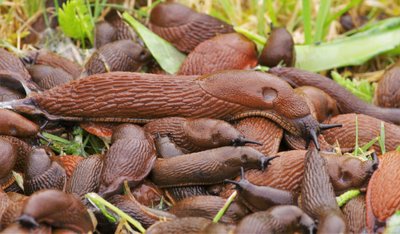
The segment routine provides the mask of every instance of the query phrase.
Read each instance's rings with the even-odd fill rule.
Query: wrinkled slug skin
[[[355,198],[352,199],[345,204],[342,208],[342,210],[348,224],[349,229],[349,233],[355,233],[353,234],[361,233],[365,233],[366,231],[366,208],[365,195],[360,195]]]
[[[283,129],[279,126],[273,122],[265,118],[257,117],[250,117],[241,120],[235,123],[234,127],[240,131],[246,138],[262,143],[262,145],[251,145],[251,147],[257,150],[266,155],[273,155],[277,153],[282,139],[283,133]]]
[[[101,179],[100,193],[104,195],[118,192],[121,187],[123,182],[126,180],[133,185],[137,184],[145,178],[151,170],[156,158],[156,150],[152,139],[140,126],[129,124],[121,124],[114,130],[112,140],[112,145],[105,156]]]
[[[146,230],[146,234],[172,234],[181,233],[194,234],[199,233],[204,229],[208,227],[212,222],[211,220],[205,218],[199,217],[183,217],[185,218],[180,218],[174,219],[170,221],[165,221],[167,222],[161,221],[157,222],[151,226]]]
[[[394,67],[386,71],[381,79],[378,84],[375,97],[378,105],[384,107],[388,107],[399,108],[400,106],[400,94],[399,90],[400,86],[400,62],[398,62]]]
[[[368,185],[367,196],[366,200],[367,204],[367,215],[373,214],[377,220],[377,222],[383,222],[392,215],[398,210],[400,209],[400,188],[399,190],[400,182],[400,153],[396,151],[391,151],[379,157],[380,163],[379,167],[375,173],[372,176]],[[374,232],[374,223],[368,222],[367,220],[368,230]]]
[[[24,65],[20,60],[18,57],[2,48],[0,48],[0,70],[4,70],[16,73],[20,75],[24,80],[29,80],[31,79],[29,74]]]
[[[231,33],[229,34],[225,34],[219,35],[209,40],[204,41],[200,44],[190,53],[181,66],[177,74],[182,75],[202,75],[224,70],[237,69],[248,69],[257,65],[257,51],[254,43],[242,35],[237,33]]]
[[[198,13],[183,5],[176,3],[160,3],[151,11],[149,28],[161,37],[170,42],[179,50],[186,53],[191,52],[198,44],[219,34],[230,33],[234,31],[232,26],[208,15]]]
[[[54,68],[49,66],[43,65],[33,65],[28,68],[29,73],[31,74],[32,78],[33,81],[38,84],[38,86],[45,90],[55,87],[62,84],[67,83],[73,80],[74,79],[71,75],[60,68]]]
[[[287,144],[288,148],[289,148],[293,150],[306,150],[306,142],[302,137],[298,136],[292,135],[289,133],[284,132],[283,137],[283,141]],[[332,152],[334,151],[334,147],[326,141],[323,135],[318,135],[318,141],[320,145],[320,150],[323,151]]]
[[[340,113],[344,114],[349,113],[356,113],[368,115],[389,122],[400,124],[400,109],[396,108],[384,108],[368,104],[355,96],[352,93],[341,86],[334,81],[328,78],[318,74],[294,68],[277,67],[269,70],[269,73],[279,76],[295,87],[304,86],[313,86],[322,90],[332,97],[337,103]]]
[[[17,152],[17,160],[13,170],[20,173],[24,173],[26,169],[26,165],[28,160],[27,158],[28,158],[32,148],[29,144],[18,138],[10,136],[0,136],[0,140],[4,140],[9,142],[10,143],[16,148]]]
[[[366,144],[372,140],[380,135],[381,127],[381,120],[366,115],[360,114],[344,114],[333,117],[330,121],[325,122],[330,124],[335,123],[339,123],[344,125],[340,130],[338,129],[331,129],[327,130],[322,133],[325,139],[329,143],[334,145],[337,140],[342,151],[351,151],[355,148],[356,117],[357,115],[358,129],[358,143],[361,147]],[[400,143],[400,127],[390,123],[384,122],[385,138],[385,147],[387,151],[395,150]],[[372,146],[375,151],[380,152],[381,150],[378,141]]]

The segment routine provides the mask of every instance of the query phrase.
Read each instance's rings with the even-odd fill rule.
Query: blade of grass
[[[156,35],[126,12],[123,12],[123,19],[138,33],[153,56],[164,70],[170,74],[176,73],[179,69],[184,60],[185,60],[186,56],[180,52],[168,42]]]
[[[361,193],[359,189],[353,189],[344,193],[337,197],[336,198],[337,202],[339,207],[341,207],[347,203],[347,202],[356,197]]]
[[[372,103],[373,98],[374,94],[374,90],[373,85],[366,80],[363,80],[359,81],[355,80],[347,79],[343,77],[338,73],[336,71],[332,71],[331,74],[333,80],[337,82],[337,83],[345,88],[358,97],[366,102],[371,103]]]
[[[229,20],[231,24],[235,24],[237,21],[235,16],[237,16],[237,13],[235,12],[235,8],[233,4],[233,1],[229,0],[218,0],[219,3],[222,7],[224,11],[226,16],[228,16]]]
[[[278,23],[275,10],[273,3],[273,1],[271,0],[263,0],[264,4],[263,2],[263,6],[266,1],[266,4],[268,15],[271,20],[273,25],[276,26],[278,26]],[[263,35],[265,34],[260,34]]]
[[[218,222],[222,217],[225,213],[237,195],[237,191],[234,191],[229,197],[222,208],[220,209],[216,215],[213,220],[214,223],[218,223]]]
[[[321,42],[323,38],[323,34],[325,27],[325,22],[328,16],[331,4],[331,0],[321,0],[316,21],[316,26],[314,38],[314,43],[319,42]]]
[[[352,8],[357,6],[364,0],[352,0],[346,4],[346,6],[337,12],[328,17],[328,18],[325,23],[325,27],[326,27],[333,21],[337,19],[343,15],[343,14],[347,12]]]
[[[385,122],[381,121],[381,125],[380,134],[379,144],[381,149],[382,154],[385,154],[386,153],[385,144],[385,130],[384,123]]]
[[[263,47],[266,42],[266,38],[240,27],[234,27],[234,30],[238,33],[242,34],[257,44],[257,46],[261,46],[261,48]]]
[[[256,10],[257,14],[257,31],[259,35],[265,35],[266,21],[264,15],[265,17],[266,9],[266,2],[267,1],[263,0],[261,4],[261,6],[258,6]],[[259,1],[255,1],[257,2]],[[258,5],[257,3],[256,4]]]

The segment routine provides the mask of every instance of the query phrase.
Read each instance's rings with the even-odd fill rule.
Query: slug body
[[[22,215],[19,219],[19,223],[23,226],[32,228],[39,226],[39,223],[46,223],[52,226],[60,228],[67,228],[75,231],[79,233],[85,233],[95,230],[89,214],[84,205],[74,195],[55,190],[44,190],[39,192],[38,192],[29,197],[23,209]]]
[[[376,93],[376,97],[377,103],[379,106],[391,108],[399,108],[400,106],[400,94],[399,90],[400,84],[400,62],[398,62],[394,67],[386,71],[381,79],[378,84],[378,87]]]
[[[90,120],[119,122],[123,121],[140,122],[147,122],[151,119],[167,117],[184,117],[199,118],[204,117],[222,119],[236,119],[253,116],[259,116],[270,118],[292,134],[302,136],[308,139],[312,136],[311,132],[319,134],[320,128],[318,122],[311,116],[307,104],[293,92],[292,88],[284,81],[272,75],[254,71],[237,71],[233,70],[216,73],[199,77],[191,76],[169,76],[149,74],[115,72],[106,74],[98,74],[63,85],[33,96],[30,98],[12,103],[12,107],[18,111],[32,113],[41,113],[50,118],[81,121],[85,119]]]
[[[337,203],[333,187],[330,181],[326,160],[321,156],[315,148],[309,148],[306,155],[304,168],[305,167],[300,200],[302,209],[313,218],[318,219],[319,220],[318,229],[318,233],[346,233],[347,228],[344,217]]]
[[[154,144],[151,138],[141,127],[130,124],[123,124],[114,129],[112,140],[112,145],[105,156],[103,169],[102,171],[100,193],[104,196],[117,192],[121,189],[122,183],[126,180],[133,185],[135,185],[142,181],[150,172],[156,158],[156,153]]]
[[[198,13],[183,5],[176,3],[161,3],[152,9],[150,17],[150,29],[157,34],[174,45],[180,51],[188,53],[192,51],[198,44],[219,34],[230,33],[234,31],[232,26],[208,15]]]
[[[1,189],[7,189],[15,180],[13,176],[12,171],[17,160],[17,152],[16,150],[11,143],[3,139],[0,139],[0,185]]]
[[[366,206],[365,195],[360,195],[352,199],[346,203],[342,209],[344,215],[348,224],[349,229],[349,233],[366,233]]]
[[[201,43],[191,52],[181,66],[177,74],[184,75],[201,75],[208,74],[219,71],[234,69],[248,69],[257,65],[257,52],[255,44],[244,36],[237,33],[230,33],[228,34],[222,34]]]
[[[190,233],[192,234],[199,233],[206,228],[211,224],[212,224],[212,221],[208,219],[200,217],[186,217],[182,218],[178,218],[170,221],[165,222],[161,221],[157,222],[150,227],[146,231],[147,234],[167,234],[186,233]]]
[[[22,116],[12,111],[4,109],[0,109],[0,135],[5,135],[19,137],[31,137],[36,135],[39,131],[39,126]]]
[[[29,73],[25,68],[24,65],[19,58],[18,58],[13,54],[9,52],[2,48],[0,48],[0,70],[5,70],[14,73],[18,74],[22,79],[27,81],[31,80]]]
[[[13,169],[15,171],[20,173],[24,173],[26,169],[26,165],[28,160],[27,158],[28,158],[32,149],[32,148],[29,144],[22,140],[18,138],[10,136],[0,136],[0,140],[3,141],[3,140],[8,142],[13,145],[17,152],[17,160]]]
[[[238,175],[241,167],[248,169],[261,169],[270,162],[274,157],[266,157],[255,149],[248,147],[230,147],[229,146],[175,157],[167,159],[157,159],[152,171],[151,176],[152,181],[161,187],[170,187],[194,185],[204,185],[221,183],[225,179],[231,178]]]
[[[262,51],[258,61],[262,65],[270,67],[274,67],[282,63],[287,67],[292,67],[295,63],[295,55],[294,42],[292,37],[290,33],[284,28],[276,28],[272,30],[272,31]]]
[[[60,68],[54,68],[49,66],[43,65],[33,65],[28,68],[29,73],[31,74],[32,78],[33,81],[38,84],[38,86],[45,90],[55,87],[62,84],[67,83],[73,80],[73,77]]]
[[[281,67],[279,68],[274,68],[269,70],[269,73],[276,75],[287,81],[291,85],[296,87],[301,86],[313,86],[322,90],[336,100],[340,112],[344,114],[347,113],[356,113],[368,115],[389,122],[400,124],[400,109],[394,108],[383,108],[368,104],[358,98],[334,81],[328,78],[318,74],[294,68],[285,68]]]
[[[65,169],[68,180],[70,178],[78,163],[84,159],[82,156],[70,155],[63,155],[61,156],[52,156],[51,159],[58,162],[61,166]]]

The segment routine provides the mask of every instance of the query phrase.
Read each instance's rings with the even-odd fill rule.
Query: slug
[[[158,134],[154,140],[155,140],[155,144],[157,152],[157,155],[163,158],[168,158],[176,156],[183,155],[183,149],[179,148],[168,136],[162,136]]]
[[[197,185],[205,185],[221,183],[224,179],[231,178],[239,174],[240,168],[242,166],[246,169],[263,169],[270,164],[270,161],[276,157],[266,157],[255,149],[248,147],[235,147],[228,146],[219,148],[175,157],[166,159],[157,159],[151,173],[151,180],[160,187],[164,188],[180,186]]]
[[[76,166],[76,167],[67,183],[65,192],[72,193],[83,199],[84,195],[90,192],[98,192],[100,185],[100,179],[103,163],[103,156],[99,155],[94,155],[80,161]]]
[[[367,233],[366,226],[366,208],[365,195],[360,195],[348,201],[343,207],[342,210],[348,224],[349,229],[349,233]]]
[[[24,65],[19,58],[18,58],[13,54],[9,52],[2,48],[0,48],[0,70],[3,70],[15,73],[24,80],[26,81],[30,81],[31,79],[29,73],[25,68]]]
[[[378,228],[384,224],[386,220],[398,210],[400,209],[400,199],[399,201],[400,193],[399,187],[400,175],[400,163],[399,159],[400,153],[397,151],[390,151],[380,156],[380,164],[378,168],[371,178],[369,182],[366,197],[366,202],[367,224],[369,232],[376,232]]]
[[[178,3],[161,3],[154,7],[151,12],[149,26],[152,31],[171,43],[179,50],[186,53],[191,52],[198,44],[219,34],[230,33],[234,32],[233,27],[232,26],[209,15],[198,13],[187,7]]]
[[[132,194],[140,204],[142,204],[145,206],[150,207],[155,205],[153,204],[158,204],[162,201],[163,197],[163,191],[160,189],[153,183],[148,180],[144,180],[141,184],[137,186],[132,190]]]
[[[146,49],[141,46],[135,42],[130,40],[121,40],[106,44],[94,52],[85,65],[85,74],[90,75],[103,73],[115,71],[129,71],[133,72],[139,70],[141,66],[145,64],[149,60],[150,56]]]
[[[311,218],[304,212],[299,208],[295,206],[288,205],[284,206],[277,206],[273,207],[266,211],[260,211],[249,215],[242,219],[233,232],[236,234],[255,233],[296,233],[301,231],[301,227],[308,229],[309,233],[312,233],[315,228],[315,224],[312,218]]]
[[[29,144],[22,140],[18,138],[10,136],[6,136],[2,135],[4,136],[0,136],[0,140],[9,142],[9,143],[13,145],[17,152],[17,157],[15,165],[13,169],[15,171],[19,173],[24,173],[26,169],[27,159],[29,156],[32,149],[32,148]]]
[[[16,150],[11,143],[7,141],[0,138],[0,166],[1,164],[0,171],[0,186],[2,189],[7,191],[7,188],[11,186],[14,182],[15,184],[15,179],[12,173],[13,168],[16,163],[17,157],[17,152]]]
[[[306,150],[307,148],[307,142],[302,138],[298,136],[292,135],[289,133],[284,133],[283,136],[283,142],[287,145],[288,149],[297,150]],[[325,139],[323,135],[318,135],[317,139],[319,144],[319,147],[321,151],[331,152],[335,152],[334,146],[328,143]],[[337,126],[342,128],[342,124],[338,124]]]
[[[66,181],[67,179],[65,169],[56,162],[51,160],[46,153],[44,149],[38,148],[34,148],[31,153],[27,159],[27,164],[25,173],[24,186],[24,190],[25,194],[30,195],[37,191],[44,189],[55,189],[64,190]]]
[[[183,218],[179,218],[169,221],[165,222],[163,221],[159,221],[154,224],[151,226],[146,230],[146,234],[165,234],[188,233],[195,234],[199,233],[206,228],[212,223],[212,221],[208,219],[200,217],[185,217]]]
[[[178,202],[172,206],[169,212],[179,217],[203,217],[212,220],[217,214],[220,209],[225,205],[226,199],[216,196],[195,196],[193,197],[186,198]],[[245,207],[237,203],[232,203],[222,217],[219,222],[233,224],[238,222],[247,215],[248,211]]]
[[[54,68],[49,66],[43,65],[33,65],[27,68],[31,76],[33,81],[41,88],[45,90],[55,87],[62,84],[67,83],[73,80],[73,77],[60,68]]]
[[[255,67],[257,64],[257,52],[255,44],[244,36],[237,33],[230,33],[228,34],[222,34],[200,43],[187,57],[181,66],[177,74],[182,75],[202,75],[224,70],[235,69],[243,70]]]
[[[240,132],[227,122],[220,120],[205,118],[196,119],[176,117],[172,117],[168,118],[164,118],[152,121],[144,126],[144,130],[150,133],[155,138],[159,136],[168,136],[184,153],[197,152],[219,147],[232,145],[237,146],[242,146],[248,143],[257,143],[244,137]]]
[[[152,139],[140,126],[129,124],[121,124],[113,131],[112,144],[109,150],[105,156],[104,163],[101,175],[100,195],[107,196],[116,193],[122,188],[122,183],[126,180],[132,185],[136,185],[144,179],[149,174],[156,159],[156,153],[154,144]]]
[[[95,24],[94,41],[94,45],[97,49],[109,43],[116,41],[116,29],[113,25],[106,21],[100,21]]]
[[[251,147],[257,150],[266,155],[272,155],[278,153],[283,134],[283,129],[279,126],[273,122],[268,119],[260,117],[248,117],[250,118],[245,118],[235,122],[233,126],[240,132],[245,136],[257,142],[262,143],[259,145],[251,145]]]
[[[57,228],[67,228],[79,233],[87,233],[95,230],[90,216],[85,206],[74,195],[55,190],[42,190],[31,195],[25,204],[21,215],[18,220],[21,225],[29,228],[38,227],[40,223],[45,223]]]
[[[385,141],[384,141],[386,150],[389,151],[395,150],[400,143],[400,127],[396,125],[382,121],[373,117],[361,114],[342,114],[334,117],[324,123],[330,124],[339,123],[344,124],[340,131],[333,129],[328,130],[323,133],[324,138],[329,144],[333,144],[338,143],[343,153],[344,152],[353,151],[355,146],[356,136],[356,128],[358,125],[358,145],[361,147],[380,135],[381,129],[381,125],[382,123],[384,128],[385,134]],[[371,147],[377,152],[382,152],[378,141]],[[357,118],[357,124],[356,126],[356,116]]]
[[[38,134],[39,130],[39,126],[31,121],[20,115],[12,111],[4,109],[0,109],[0,135],[3,135],[19,137],[30,137],[35,136]]]
[[[332,126],[321,126],[310,114],[307,104],[293,92],[292,88],[284,81],[273,75],[254,71],[243,71],[231,70],[198,77],[194,76],[170,76],[150,74],[116,72],[112,73],[94,75],[33,95],[29,98],[0,104],[0,107],[4,106],[20,112],[32,114],[44,114],[47,118],[80,121],[84,120],[105,122],[147,122],[151,119],[167,117],[188,117],[195,118],[204,117],[231,120],[235,120],[247,117],[259,116],[269,118],[276,122],[286,130],[295,135],[303,136],[307,141],[312,140],[316,142],[316,136],[319,132]]]
[[[68,180],[71,176],[78,163],[84,159],[82,156],[72,155],[63,155],[61,156],[52,156],[51,159],[52,160],[57,162],[65,169]]]
[[[375,94],[375,98],[379,106],[386,107],[399,108],[400,106],[399,102],[400,98],[400,93],[398,92],[400,85],[400,61],[390,69],[386,71],[385,72],[380,80]]]
[[[305,157],[303,182],[302,184],[300,202],[300,206],[311,218],[318,219],[319,223],[317,228],[319,233],[347,233],[347,226],[343,214],[338,206],[332,184],[331,184],[328,172],[328,168],[326,160],[321,156],[315,148],[311,146],[308,150]]]
[[[296,57],[295,54],[294,42],[292,37],[290,33],[284,28],[274,28],[271,32],[266,43],[265,44],[263,49],[258,60],[259,64],[265,66],[269,67],[273,67],[277,66],[281,64],[285,65],[286,67],[290,67],[294,66]]]
[[[1,192],[0,199],[0,203],[2,203],[0,210],[0,222],[0,230],[3,228],[8,226],[13,223],[17,221],[17,218],[21,215],[24,203],[25,203],[28,198],[28,197],[18,193],[12,192],[8,192],[7,194],[2,191]]]
[[[400,124],[400,109],[394,108],[384,108],[368,104],[358,98],[334,81],[328,78],[318,74],[294,68],[277,67],[269,70],[269,73],[276,75],[287,81],[290,84],[295,87],[304,86],[313,86],[322,90],[335,99],[339,110],[341,114],[352,113],[365,114],[385,121]]]

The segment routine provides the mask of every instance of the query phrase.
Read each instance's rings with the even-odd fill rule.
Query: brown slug
[[[171,213],[179,217],[203,217],[212,220],[217,214],[219,210],[223,207],[227,200],[218,196],[192,196],[194,197],[189,197],[182,200],[173,205],[169,211]],[[224,223],[228,223],[233,224],[238,222],[247,215],[248,211],[245,207],[239,204],[234,202],[229,207],[219,222]]]
[[[114,129],[112,139],[112,144],[109,150],[105,156],[103,168],[102,167],[100,192],[104,197],[117,192],[122,188],[122,183],[126,180],[132,185],[136,185],[140,182],[150,173],[156,158],[156,150],[151,136],[140,127],[136,125],[128,124],[122,124]]]
[[[298,136],[292,135],[289,133],[284,132],[283,137],[283,141],[289,149],[294,150],[306,150],[307,148],[307,142],[302,138]],[[321,151],[332,152],[334,152],[334,146],[328,143],[325,139],[323,135],[318,135],[317,139],[319,144],[319,147]],[[342,124],[338,124],[338,126],[342,127]]]
[[[61,166],[65,169],[68,180],[71,176],[78,163],[84,159],[84,157],[75,155],[63,155],[61,156],[52,156],[51,159],[58,162]]]
[[[219,34],[230,33],[234,32],[233,27],[232,26],[209,15],[198,13],[183,5],[178,3],[161,3],[152,9],[150,16],[150,21],[149,25],[150,29],[161,37],[173,44],[180,51],[187,53],[191,52],[198,44]]]
[[[168,158],[176,156],[183,155],[183,149],[179,148],[170,138],[169,136],[162,136],[159,134],[155,137],[154,142],[155,140],[155,146],[157,151],[157,155],[163,158]]]
[[[95,230],[90,216],[85,206],[81,202],[81,201],[71,194],[67,194],[61,191],[55,190],[42,190],[31,195],[25,204],[21,215],[18,220],[21,225],[29,228],[38,227],[40,223],[45,223],[57,228],[67,228],[79,233],[87,233]]]
[[[266,155],[272,155],[278,153],[283,133],[283,129],[275,123],[268,119],[260,117],[248,117],[235,122],[233,126],[246,137],[262,144],[258,145],[251,145],[251,147],[257,150]]]
[[[180,75],[202,75],[225,70],[236,69],[243,70],[255,67],[257,64],[257,50],[255,44],[244,36],[237,33],[230,33],[228,34],[222,34],[200,43],[187,57],[181,66],[177,74]]]
[[[375,97],[376,101],[379,106],[386,107],[399,108],[400,106],[399,99],[400,101],[400,93],[398,92],[400,85],[400,61],[390,69],[386,71],[385,72],[379,82],[376,90]]]
[[[27,159],[29,156],[32,149],[31,145],[20,139],[15,137],[0,135],[0,140],[4,140],[8,142],[14,146],[17,152],[17,157],[15,165],[13,169],[15,171],[19,173],[24,173],[26,169]]]
[[[348,224],[348,232],[353,234],[362,233],[366,233],[366,201],[365,195],[360,195],[348,201],[342,208],[342,211],[345,217]]]
[[[300,207],[311,217],[318,220],[318,233],[347,233],[347,225],[342,212],[338,206],[333,188],[329,178],[327,162],[326,161],[313,146],[310,146],[305,157],[304,168],[304,173],[301,191],[300,201]]]
[[[200,233],[212,223],[212,221],[208,219],[200,217],[182,217],[184,218],[179,218],[164,222],[165,221],[159,221],[154,224],[151,226],[146,230],[146,234],[172,234],[181,233],[194,234],[198,234]]]
[[[25,194],[29,195],[37,191],[44,189],[55,189],[64,190],[67,178],[66,174],[65,169],[56,162],[51,160],[49,156],[46,153],[44,149],[40,148],[34,148],[27,159],[24,183],[24,190]]]
[[[98,192],[100,185],[100,179],[103,163],[103,156],[99,155],[93,155],[80,161],[76,166],[70,178],[67,183],[65,192],[75,194],[81,198],[86,194],[90,192]]]
[[[62,84],[67,83],[73,80],[73,77],[60,68],[54,68],[49,66],[43,65],[33,65],[27,68],[31,76],[33,81],[38,84],[38,86],[45,90],[55,87]]]
[[[2,196],[6,193],[2,192],[1,191],[0,199],[2,199],[0,203],[2,204],[0,210],[0,222],[0,230],[5,227],[17,221],[17,218],[21,215],[24,203],[29,198],[19,193],[11,192],[7,192],[6,197]]]
[[[12,171],[16,163],[17,159],[17,152],[15,148],[11,143],[6,140],[0,138],[0,186],[3,190],[7,191],[7,188],[11,186],[14,182],[15,184],[15,179],[12,173]]]
[[[0,135],[5,135],[19,137],[31,137],[36,135],[39,131],[39,126],[31,121],[22,116],[21,115],[9,110],[4,109],[0,109]]]
[[[205,118],[196,119],[176,117],[171,117],[167,118],[163,118],[152,121],[144,126],[144,130],[150,133],[155,138],[159,136],[167,136],[185,153],[197,152],[219,147],[232,145],[237,146],[242,146],[248,143],[257,143],[244,137],[240,132],[227,122],[220,120]]]
[[[18,58],[13,54],[9,52],[2,48],[0,48],[0,70],[4,70],[18,74],[22,79],[27,81],[31,80],[30,76],[24,65],[19,58]]]
[[[151,180],[160,187],[168,188],[169,187],[196,185],[205,185],[221,183],[224,179],[228,179],[237,176],[240,171],[240,167],[244,167],[246,169],[263,169],[270,164],[270,161],[276,157],[267,157],[251,147],[235,147],[228,146],[190,154],[178,156],[166,159],[157,159],[151,173]]]
[[[145,206],[150,207],[160,203],[163,198],[163,192],[153,183],[148,180],[144,180],[142,183],[137,186],[131,191],[133,196],[134,196],[139,203]]]
[[[293,39],[291,35],[285,28],[280,27],[272,29],[271,33],[266,42],[258,60],[259,64],[269,67],[273,67],[277,66],[281,64],[285,65],[286,67],[290,67],[294,66],[296,60],[294,43]]]
[[[242,219],[233,232],[236,234],[257,233],[296,233],[301,230],[301,227],[308,229],[309,233],[313,233],[315,226],[314,220],[299,208],[295,206],[288,205],[284,206],[277,206],[273,207],[266,211],[260,211],[249,215]]]
[[[188,117],[195,118],[204,117],[231,120],[257,116],[269,118],[293,134],[303,136],[307,141],[312,140],[316,142],[316,136],[320,130],[326,129],[333,126],[321,126],[311,115],[307,105],[293,90],[286,82],[273,75],[255,71],[231,70],[198,77],[194,76],[170,76],[149,74],[118,72],[94,75],[65,84],[24,99],[0,104],[20,112],[32,114],[44,114],[47,118],[80,121],[84,120],[106,122],[147,122],[151,119],[167,117]]]
[[[130,40],[121,40],[106,44],[94,52],[85,65],[85,71],[86,75],[90,75],[110,72],[115,71],[129,71],[133,72],[138,70],[149,60],[150,56],[146,49],[145,50],[142,46],[135,42]]]
[[[94,41],[94,45],[97,49],[111,42],[116,41],[116,28],[110,23],[106,21],[100,21],[95,24]]]
[[[328,124],[341,123],[343,126],[340,131],[333,129],[328,130],[323,133],[324,138],[329,144],[333,144],[338,143],[343,153],[344,152],[353,151],[355,146],[356,138],[356,127],[358,126],[358,145],[361,147],[380,135],[381,129],[381,124],[383,123],[385,134],[385,141],[384,141],[386,150],[389,151],[395,150],[400,143],[400,127],[394,124],[384,122],[376,118],[361,114],[345,114],[336,116],[325,122]],[[378,141],[371,147],[377,152],[382,152]],[[356,125],[356,116],[357,118],[357,126]]]
[[[341,114],[352,113],[365,114],[385,121],[400,124],[400,109],[396,108],[383,108],[366,103],[358,98],[334,81],[324,76],[314,73],[294,68],[277,67],[269,70],[268,72],[278,76],[287,81],[291,85],[295,87],[304,86],[313,86],[322,90],[332,97],[336,102],[339,110]]]
[[[379,156],[380,164],[378,168],[371,178],[369,182],[366,197],[366,206],[367,220],[368,232],[374,232],[385,223],[386,219],[393,215],[396,211],[400,209],[400,192],[399,188],[400,176],[400,159],[399,161],[400,152],[396,151],[391,151]]]

